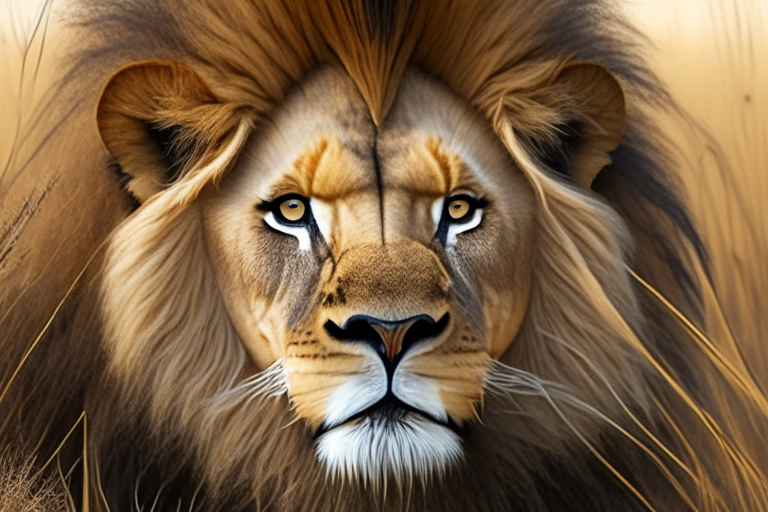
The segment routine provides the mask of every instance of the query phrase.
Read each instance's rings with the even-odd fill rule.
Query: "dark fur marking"
[[[379,208],[381,232],[381,237],[382,245],[385,245],[384,201],[383,192],[382,170],[381,159],[378,150],[378,132],[374,135],[373,150],[373,159],[375,168],[377,188],[379,197]]]
[[[368,31],[372,39],[383,41],[387,41],[393,38],[394,32],[396,16],[398,9],[399,0],[364,0],[363,2],[366,18]]]
[[[106,165],[106,166],[113,174],[117,179],[122,189],[127,191],[128,183],[132,180],[132,176],[124,172],[121,166],[110,156]],[[138,199],[132,194],[128,194],[131,201],[131,209],[134,210],[140,206]]]
[[[166,164],[166,168],[162,180],[165,185],[169,185],[177,180],[189,159],[190,155],[180,147],[178,142],[179,128],[175,127],[161,127],[155,124],[147,124],[148,133],[159,150],[162,154]]]
[[[708,279],[712,280],[708,255],[701,237],[695,227],[689,211],[668,177],[659,171],[670,157],[666,153],[654,158],[658,153],[655,144],[630,128],[625,137],[625,141],[611,155],[614,162],[610,173],[600,172],[591,186],[598,193],[610,188],[611,182],[620,179],[630,180],[639,194],[660,210],[672,223],[692,246]],[[610,194],[601,194],[626,218],[633,224],[639,227],[648,240],[653,240],[657,254],[671,263],[676,280],[686,294],[686,298],[695,304],[701,304],[702,300],[697,279],[687,271],[688,264],[681,259],[668,233],[660,226],[647,222],[648,211],[612,201]]]
[[[303,354],[291,355],[291,357],[298,359],[323,359],[323,360],[333,356],[333,354],[320,354],[314,353],[316,354]]]
[[[556,138],[549,140],[533,140],[529,143],[539,161],[550,170],[570,180],[572,177],[570,167],[570,159],[573,152],[580,142],[581,136],[579,123],[576,121],[571,121],[554,127]]]

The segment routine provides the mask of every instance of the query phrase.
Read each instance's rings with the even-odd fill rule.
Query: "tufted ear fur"
[[[119,166],[129,192],[141,203],[176,181],[189,171],[190,166],[215,157],[216,150],[244,117],[238,114],[237,107],[220,101],[190,66],[180,63],[150,61],[129,65],[116,72],[108,81],[99,100],[97,120],[101,138]]]
[[[588,189],[597,175],[603,168],[611,163],[610,152],[620,144],[624,131],[626,111],[624,95],[615,77],[601,66],[588,63],[575,63],[564,67],[554,79],[550,87],[556,100],[546,105],[552,111],[551,131],[544,137],[533,137],[528,144],[537,159],[550,169],[569,178],[574,184]]]

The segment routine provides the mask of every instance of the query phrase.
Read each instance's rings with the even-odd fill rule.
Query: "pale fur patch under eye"
[[[299,250],[310,250],[311,246],[311,241],[308,229],[306,227],[292,226],[288,226],[279,222],[271,211],[264,214],[264,219],[267,224],[274,229],[283,233],[293,236],[299,240]]]
[[[465,223],[459,224],[449,224],[446,240],[446,246],[451,246],[456,244],[457,240],[457,235],[475,228],[481,224],[483,210],[478,207],[475,211],[471,220]]]
[[[438,198],[433,204],[431,208],[431,215],[433,220],[434,226],[435,233],[439,227],[443,212],[445,199],[443,198]]]

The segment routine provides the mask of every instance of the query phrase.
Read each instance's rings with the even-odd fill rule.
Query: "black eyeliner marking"
[[[458,194],[445,199],[441,216],[435,235],[443,246],[444,248],[447,243],[448,226],[452,224],[457,225],[465,224],[471,221],[474,217],[475,212],[479,209],[485,208],[489,205],[489,201],[484,198],[476,198],[467,194]],[[469,202],[470,209],[466,215],[460,219],[452,219],[447,211],[451,203],[457,200],[463,200]]]
[[[309,226],[311,217],[311,210],[309,200],[300,194],[292,193],[288,193],[271,200],[265,200],[256,205],[256,209],[263,211],[268,211],[272,212],[278,222],[286,226],[293,227],[305,227]],[[305,207],[305,212],[302,218],[297,221],[291,221],[285,218],[280,211],[280,204],[291,199],[297,199],[303,202]]]

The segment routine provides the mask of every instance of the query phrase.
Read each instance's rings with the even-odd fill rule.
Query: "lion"
[[[4,226],[0,240],[3,317],[2,440],[35,458],[34,475],[60,476],[75,510],[251,510],[698,511],[768,509],[765,396],[742,366],[706,335],[707,255],[675,185],[674,164],[654,122],[653,108],[675,108],[635,51],[637,36],[615,7],[603,0],[485,0],[477,2],[256,1],[93,0],[68,6],[72,33],[85,47],[66,48],[61,89],[51,94],[0,182]]]

